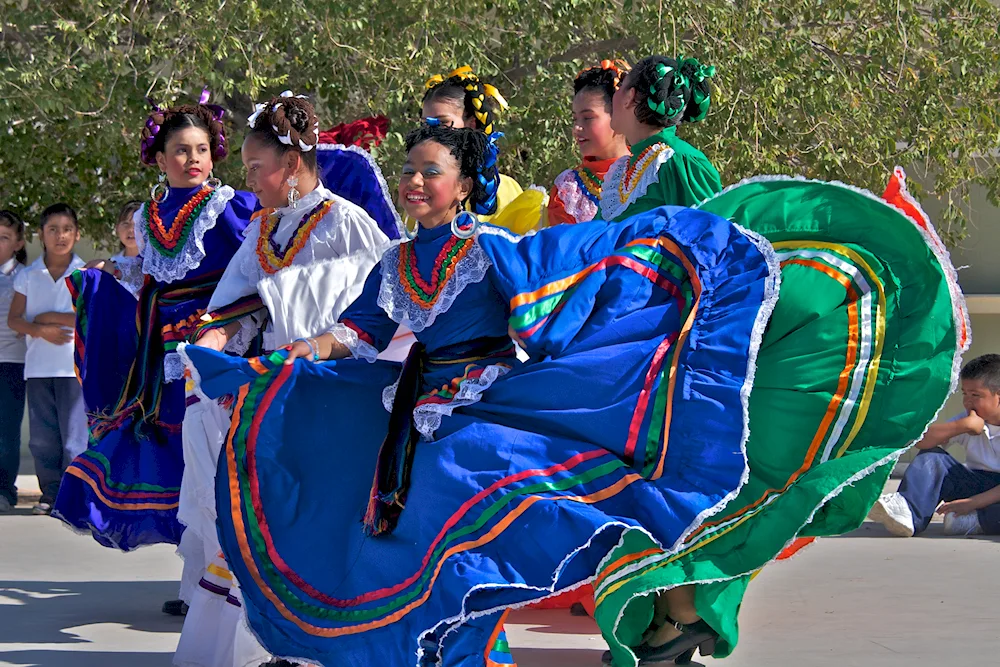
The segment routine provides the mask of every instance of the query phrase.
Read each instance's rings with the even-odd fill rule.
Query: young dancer
[[[74,317],[65,278],[85,263],[73,252],[80,235],[76,212],[69,206],[60,202],[43,210],[40,222],[43,255],[16,276],[13,287],[15,292],[9,309],[8,322],[9,328],[27,338],[24,375],[26,381],[30,436],[29,442],[41,491],[41,498],[34,508],[34,514],[50,514],[70,462],[87,447],[87,423],[83,398],[73,367]]]
[[[342,310],[359,295],[365,278],[391,241],[364,209],[327,189],[318,174],[318,121],[313,107],[305,98],[287,93],[257,106],[240,153],[247,171],[247,186],[256,194],[263,209],[253,218],[244,242],[227,269],[211,299],[207,321],[200,325],[197,344],[221,351],[237,336],[247,343],[263,331],[263,349],[270,351],[333,325]],[[196,589],[189,593],[190,606],[174,661],[178,667],[254,666],[270,657],[244,628],[238,594],[221,554],[217,537],[214,486],[219,452],[228,427],[229,413],[214,402],[195,394],[196,403],[187,410],[183,426],[185,467],[178,518],[186,527],[181,547],[186,562],[202,557],[207,564]],[[374,164],[363,161],[330,165],[337,177],[336,187],[347,188],[359,201],[372,202],[380,213],[389,193],[383,191],[384,180]]]
[[[694,206],[722,189],[718,172],[704,154],[677,136],[677,127],[684,122],[699,122],[707,116],[710,104],[710,79],[714,76],[715,68],[702,65],[695,59],[674,59],[661,56],[652,56],[639,61],[628,74],[613,97],[611,127],[626,138],[630,146],[630,155],[620,159],[608,170],[603,183],[599,217],[611,223],[662,205]]]
[[[160,171],[159,182],[152,188],[151,199],[133,216],[145,280],[137,299],[108,273],[92,269],[72,275],[71,287],[76,305],[77,365],[90,417],[90,448],[71,464],[56,506],[56,515],[76,529],[89,532],[100,544],[127,551],[146,544],[180,542],[181,528],[176,516],[183,468],[181,430],[185,406],[183,366],[174,349],[198,325],[221,274],[243,240],[243,232],[257,203],[250,193],[238,193],[211,176],[214,164],[227,156],[227,144],[220,108],[204,104],[154,109],[143,128],[140,152],[142,163]],[[117,270],[112,262],[105,263],[105,271]]]
[[[21,427],[24,413],[26,388],[24,376],[24,367],[26,347],[24,339],[18,332],[8,326],[8,316],[14,293],[14,283],[18,274],[24,270],[27,259],[24,224],[16,214],[7,210],[0,210],[0,513],[8,512],[18,503],[16,481],[19,468],[21,443]]]
[[[611,125],[613,97],[630,67],[623,61],[602,60],[600,65],[583,70],[574,80],[573,115],[573,137],[581,153],[582,161],[578,167],[562,172],[556,179],[550,195],[547,209],[549,225],[574,223],[592,220],[597,214],[605,175],[615,161],[630,154],[625,137],[614,130]]]
[[[456,69],[447,75],[438,74],[427,80],[422,101],[422,119],[435,118],[447,127],[477,129],[490,136],[499,130],[499,113],[507,108],[507,101],[496,87],[483,81],[467,65]],[[483,220],[488,221],[516,199],[523,191],[520,185],[513,178],[501,173],[497,183],[488,185],[479,209],[493,208],[493,214],[479,214]]]
[[[658,662],[688,656],[694,647],[723,656],[735,645],[735,620],[747,580],[795,537],[842,532],[860,524],[906,442],[917,437],[949,392],[962,310],[946,258],[935,254],[913,222],[879,199],[840,186],[773,177],[735,187],[697,209],[660,207],[612,225],[599,222],[555,226],[521,239],[458,212],[479,197],[494,160],[480,134],[433,125],[409,135],[399,197],[420,227],[414,240],[388,251],[333,330],[266,357],[241,361],[195,347],[186,348],[204,393],[237,395],[229,441],[221,455],[217,491],[220,542],[241,588],[249,622],[266,647],[277,654],[358,667],[372,662],[471,665],[490,664],[506,610],[594,583],[598,622],[620,664],[632,664],[644,632],[659,618],[652,593],[687,586],[698,618],[647,654]],[[375,360],[401,322],[409,325],[419,341],[403,366]],[[507,327],[513,328],[532,360],[515,361]],[[683,597],[665,613],[681,624],[685,610]],[[778,271],[787,278],[778,300]]]

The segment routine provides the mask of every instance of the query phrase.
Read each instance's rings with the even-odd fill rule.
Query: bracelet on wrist
[[[315,363],[319,360],[318,347],[313,344],[310,339],[304,338],[298,338],[293,342],[303,342],[309,347],[313,362]]]

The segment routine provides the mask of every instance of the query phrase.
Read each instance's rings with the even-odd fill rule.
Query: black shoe
[[[162,607],[162,613],[172,616],[183,617],[187,614],[189,608],[187,604],[181,600],[171,600],[164,603]]]
[[[265,663],[261,663],[260,667],[299,667],[298,663],[293,663],[283,659],[276,659]]]
[[[589,614],[583,604],[579,602],[574,602],[570,608],[570,612],[572,616],[583,617],[589,617]]]
[[[689,625],[674,624],[683,633],[674,639],[662,645],[653,647],[646,643],[632,649],[639,661],[639,665],[652,665],[673,662],[679,665],[685,665],[690,663],[697,648],[703,657],[709,657],[714,653],[718,635],[703,619]],[[602,663],[610,665],[612,661],[611,651],[605,651],[602,657]]]

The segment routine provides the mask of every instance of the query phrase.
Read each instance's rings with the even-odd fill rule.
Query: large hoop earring
[[[213,172],[210,172],[210,177],[206,180],[205,185],[213,190],[216,190],[222,187],[223,184],[219,178],[215,177]]]
[[[165,173],[161,172],[159,175],[157,183],[151,188],[150,195],[152,201],[159,204],[169,195],[169,188],[166,182],[166,178]]]
[[[419,221],[415,221],[415,225],[412,233],[407,225],[407,221],[408,217],[406,217],[401,220],[401,225],[403,234],[408,240],[412,241],[417,237],[419,225]]]
[[[293,209],[297,207],[298,202],[300,198],[300,194],[296,187],[298,184],[298,179],[296,176],[292,176],[287,179],[286,183],[290,188],[287,195],[287,200],[288,206],[292,207]]]
[[[451,223],[451,233],[462,240],[473,238],[476,234],[480,225],[480,219],[475,215],[467,211],[463,211],[454,217]],[[471,224],[470,228],[462,229],[463,224],[467,225]]]

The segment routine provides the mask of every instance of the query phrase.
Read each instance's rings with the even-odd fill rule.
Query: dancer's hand
[[[292,365],[295,359],[300,358],[311,360],[313,356],[313,352],[310,348],[308,344],[301,340],[296,341],[286,348],[288,351],[288,357],[284,363],[286,365]]]
[[[209,329],[196,341],[195,345],[208,348],[220,352],[224,350],[228,342],[228,337],[222,329]]]

